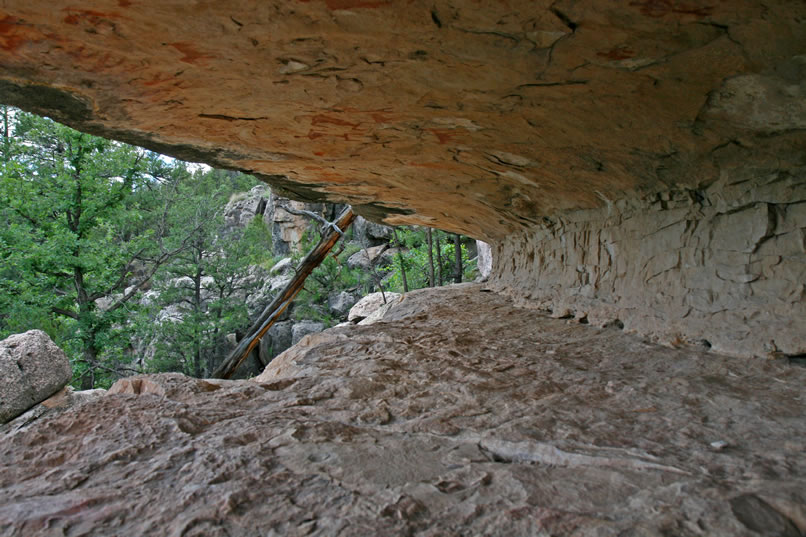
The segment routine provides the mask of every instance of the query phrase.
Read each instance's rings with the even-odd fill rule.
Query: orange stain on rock
[[[327,124],[339,126],[350,127],[354,129],[358,127],[361,123],[354,123],[344,120],[320,114],[312,117],[311,123],[315,126],[319,126]]]
[[[376,124],[383,123],[387,123],[392,122],[394,118],[390,115],[386,115],[382,113],[372,113],[371,116],[373,120]]]
[[[116,13],[110,13],[93,10],[75,8],[71,7],[65,7],[62,11],[67,13],[63,20],[64,23],[72,25],[78,25],[81,21],[86,21],[93,25],[97,25],[105,20],[116,19],[121,19],[120,15]]]
[[[417,167],[430,169],[449,170],[456,169],[453,165],[445,163],[435,162],[423,162],[421,163],[409,162],[408,165],[413,167]]]
[[[193,44],[184,42],[167,43],[172,47],[184,55],[179,61],[190,64],[195,64],[201,61],[214,58],[212,56],[199,52]]]
[[[635,53],[629,47],[622,46],[616,47],[607,52],[598,52],[597,56],[616,61],[627,59],[634,57]]]
[[[434,134],[438,139],[440,144],[445,144],[452,141],[452,139],[458,135],[459,133],[452,129],[425,129]]]
[[[333,10],[365,9],[373,9],[393,4],[390,0],[323,0],[328,9]],[[311,2],[313,0],[299,0],[300,2],[307,3]]]

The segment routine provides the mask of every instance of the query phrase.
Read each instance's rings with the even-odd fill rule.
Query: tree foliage
[[[200,274],[215,280],[214,288],[205,291],[217,295],[210,308],[196,309],[172,326],[184,336],[189,331],[193,336],[173,338],[177,346],[191,346],[196,351],[210,345],[204,335],[211,316],[224,327],[226,319],[240,322],[243,316],[226,302],[234,292],[233,278],[256,257],[245,250],[247,242],[265,248],[256,237],[262,232],[249,229],[244,237],[214,245],[224,203],[233,191],[254,185],[254,179],[224,171],[199,171],[194,178],[185,164],[132,146],[84,134],[50,120],[7,108],[2,108],[3,138],[0,184],[0,258],[0,336],[35,328],[44,329],[70,356],[77,384],[84,388],[107,385],[121,374],[153,367],[132,355],[131,336],[143,326],[137,324],[143,290],[162,281]]]

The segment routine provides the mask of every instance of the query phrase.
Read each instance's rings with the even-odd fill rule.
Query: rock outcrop
[[[614,325],[601,329],[512,307],[508,300],[475,284],[409,293],[377,325],[340,328],[312,335],[276,359],[257,381],[204,381],[173,374],[127,378],[114,393],[38,421],[15,432],[0,432],[0,533],[9,536],[83,534],[219,536],[312,535],[567,535],[608,537],[631,535],[748,536],[797,536],[806,531],[806,433],[802,397],[806,369],[780,360],[737,360],[704,352],[696,347],[664,348],[627,334]]]
[[[13,335],[0,342],[0,424],[8,422],[61,390],[72,379],[72,369],[69,361],[63,351],[41,330],[31,330],[22,334]]]
[[[198,13],[194,7],[156,1],[35,2],[11,0],[0,10],[0,99],[88,130],[192,160],[251,172],[299,200],[350,202],[358,213],[385,224],[427,224],[488,241],[497,249],[496,286],[556,310],[618,318],[636,331],[664,339],[706,340],[722,351],[758,355],[766,347],[792,355],[806,352],[806,329],[785,320],[804,317],[796,284],[806,265],[806,247],[797,238],[806,222],[797,207],[806,197],[806,111],[803,81],[806,76],[806,4],[781,0],[699,4],[673,0],[628,2],[516,1],[481,3],[467,0],[407,3],[316,0],[268,9],[233,1],[215,2]],[[679,208],[681,195],[691,207],[681,244],[673,241],[681,268],[674,268],[675,252],[661,253],[663,236],[652,217],[654,202]],[[768,219],[787,218],[788,238],[764,240],[764,252],[747,252],[765,233],[778,234],[762,222],[724,233],[735,212],[766,204]],[[277,244],[290,244],[299,238],[285,228],[295,219],[277,212]],[[790,185],[783,199],[766,197],[767,186],[780,179]],[[634,214],[652,221],[639,249]],[[576,259],[584,247],[591,254],[577,263],[551,258],[566,249]],[[729,333],[736,343],[726,342],[726,327],[747,322],[753,326]],[[658,295],[661,281],[672,280],[668,300]],[[624,247],[615,247],[610,239],[624,236]],[[669,212],[660,220],[680,222]],[[745,268],[720,270],[715,265]]]
[[[680,341],[700,344],[722,353],[745,356],[765,356],[780,352],[797,355],[806,349],[806,182],[804,178],[757,165],[742,169],[702,190],[681,190],[628,203],[623,200],[606,209],[571,212],[547,222],[531,235],[508,239],[498,246],[495,258],[499,262],[490,285],[552,311],[555,316],[585,318],[596,326],[619,321],[628,331],[639,332],[665,344]]]
[[[618,318],[634,330],[663,339],[705,339],[723,351],[757,355],[766,347],[789,354],[806,353],[806,328],[785,321],[803,317],[803,299],[797,300],[797,282],[806,265],[806,249],[800,239],[806,220],[796,205],[804,200],[806,128],[806,43],[806,3],[781,0],[694,3],[674,0],[626,2],[418,0],[411,3],[317,0],[270,7],[226,0],[199,7],[148,0],[93,0],[81,3],[10,0],[0,9],[0,99],[92,132],[121,139],[191,160],[251,172],[299,200],[350,202],[358,213],[385,224],[427,224],[488,241],[498,253],[493,283],[554,310]],[[681,222],[668,211],[681,210],[681,196],[690,208],[681,242],[672,239],[670,252],[664,252],[662,221]],[[277,213],[277,244],[291,244],[298,237],[284,228],[294,218]],[[725,232],[738,210],[755,223]],[[764,194],[779,180],[790,185],[783,199]],[[775,232],[756,209],[775,222],[793,231]],[[556,255],[579,258],[584,247],[586,259],[552,261]],[[730,333],[727,343],[727,325],[753,325]],[[639,229],[635,217],[649,220],[649,230]],[[759,242],[765,233],[789,236]],[[655,202],[672,208],[654,213]]]
[[[258,217],[262,218],[266,212],[267,207],[270,199],[271,193],[268,187],[264,185],[257,185],[248,192],[233,196],[224,208],[224,228],[221,234],[236,233],[242,231],[254,218]]]

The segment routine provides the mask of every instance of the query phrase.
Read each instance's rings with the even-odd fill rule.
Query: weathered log
[[[211,375],[216,378],[229,378],[259,342],[262,337],[293,301],[297,294],[303,289],[304,283],[308,276],[323,262],[327,255],[355,219],[355,215],[349,206],[339,217],[334,224],[314,248],[300,263],[296,270],[296,275],[283,290],[263,311],[259,317],[249,328],[243,339]]]

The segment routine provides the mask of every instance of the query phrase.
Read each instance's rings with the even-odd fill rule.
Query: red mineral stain
[[[143,86],[156,86],[172,80],[173,77],[166,75],[157,75],[153,78],[142,82]]]
[[[62,11],[67,13],[63,20],[64,23],[72,25],[76,25],[83,21],[87,22],[94,26],[106,20],[115,19],[121,19],[120,15],[116,13],[109,13],[92,10],[82,9],[70,7],[66,7]]]
[[[325,155],[326,154],[322,151],[314,151],[313,154],[321,157]]]
[[[326,6],[331,10],[367,9],[373,9],[392,4],[391,0],[324,0]],[[307,3],[313,0],[299,0],[300,2]]]
[[[714,6],[699,6],[692,4],[675,0],[644,0],[642,1],[634,1],[630,3],[631,6],[638,7],[643,15],[656,18],[660,18],[670,14],[692,15],[700,18],[710,16],[713,12]]]
[[[316,115],[312,117],[312,125],[319,126],[326,124],[356,128],[358,127],[360,123],[352,123],[344,120],[323,115]]]
[[[449,129],[425,129],[434,134],[438,139],[440,144],[444,144],[450,142],[458,134],[455,130]]]
[[[168,43],[168,45],[174,48],[185,56],[179,59],[184,63],[193,64],[205,60],[214,58],[212,56],[201,53],[195,48],[193,44],[184,42],[176,42],[174,43]]]
[[[133,4],[132,3],[130,0],[118,0],[118,3],[119,7],[125,7],[123,8],[129,7]]]
[[[307,136],[308,139],[313,140],[320,138],[327,135],[325,133],[317,132],[310,130]]]
[[[431,169],[450,170],[455,168],[450,164],[443,163],[437,162],[427,162],[419,163],[411,162],[407,164],[413,167],[417,167]]]
[[[622,46],[620,47],[616,47],[607,52],[598,52],[597,55],[601,57],[616,61],[631,58],[635,55],[634,51],[627,47]]]
[[[19,48],[26,40],[24,33],[20,31],[19,18],[7,15],[0,20],[0,47],[7,51],[12,52]]]
[[[388,123],[392,121],[393,120],[393,116],[388,116],[381,113],[372,113],[371,116],[375,123]]]

